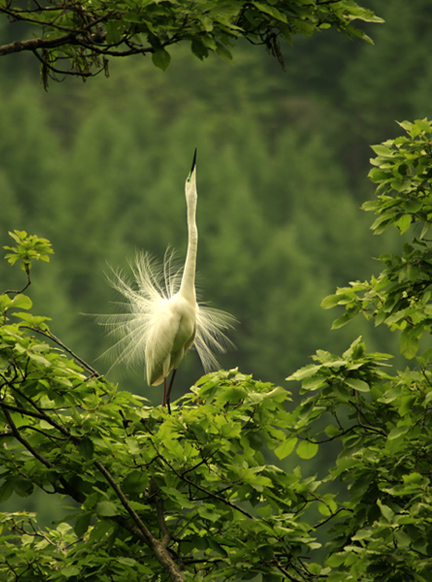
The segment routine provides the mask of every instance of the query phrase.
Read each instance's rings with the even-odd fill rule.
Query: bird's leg
[[[162,406],[165,406],[166,404],[166,387],[167,389],[166,382],[166,376],[164,379],[163,389],[163,393]]]
[[[171,413],[170,408],[170,400],[171,392],[173,385],[173,384],[177,369],[174,369],[172,373],[172,375],[167,393],[166,398],[166,404],[168,408],[169,413]]]

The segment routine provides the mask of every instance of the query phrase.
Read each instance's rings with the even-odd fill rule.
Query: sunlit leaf
[[[303,459],[308,460],[314,457],[317,453],[319,449],[319,445],[315,443],[306,440],[302,440],[298,445],[296,451],[299,457]]]

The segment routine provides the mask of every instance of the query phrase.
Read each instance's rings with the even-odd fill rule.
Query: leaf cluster
[[[385,324],[393,331],[401,331],[400,350],[405,357],[412,358],[418,353],[421,337],[432,330],[431,278],[432,188],[431,156],[432,152],[432,126],[430,121],[423,119],[412,123],[407,121],[399,124],[407,133],[372,148],[377,155],[371,162],[374,167],[368,175],[377,186],[377,199],[363,203],[363,209],[378,215],[371,227],[375,234],[380,234],[392,225],[403,235],[413,232],[412,238],[404,244],[401,255],[385,254],[378,257],[385,267],[379,276],[364,282],[358,281],[351,283],[349,287],[339,288],[336,293],[323,299],[322,306],[326,309],[338,305],[343,306],[346,312],[334,321],[333,328],[338,328],[344,325],[359,313],[374,321],[375,325]]]
[[[294,373],[288,379],[302,382],[302,390],[306,395],[298,411],[297,430],[308,432],[310,440],[320,447],[335,440],[343,447],[328,478],[332,482],[340,480],[347,485],[347,500],[343,503],[339,521],[334,522],[326,565],[332,569],[329,580],[396,581],[417,580],[426,582],[432,576],[431,498],[432,382],[430,349],[425,349],[416,359],[416,367],[393,375],[386,368],[389,355],[368,352],[359,337],[341,357],[321,350],[314,357],[315,362]],[[364,210],[373,210],[378,216],[371,228],[378,234],[391,225],[410,238],[403,247],[402,254],[379,257],[385,268],[381,274],[364,283],[357,281],[323,300],[323,308],[343,305],[346,312],[333,323],[336,329],[360,313],[401,333],[401,351],[410,360],[418,353],[420,337],[430,333],[430,270],[428,266],[430,254],[431,178],[431,123],[425,119],[400,124],[407,134],[373,148],[376,154],[370,176],[377,185],[377,199],[364,205]]]
[[[1,0],[0,12],[10,20],[31,24],[37,31],[35,38],[17,41],[0,47],[0,55],[31,50],[41,63],[43,80],[46,86],[49,77],[56,78],[60,75],[70,74],[86,78],[103,70],[108,71],[108,57],[151,54],[153,63],[165,71],[171,60],[167,47],[183,41],[189,42],[193,53],[201,60],[213,53],[228,61],[232,59],[231,50],[232,42],[242,37],[254,44],[264,45],[283,64],[279,38],[289,42],[295,34],[311,35],[320,30],[333,27],[348,35],[370,40],[364,32],[352,24],[355,20],[382,22],[372,11],[362,7],[352,0],[339,0],[328,2],[315,1],[306,3],[301,0],[224,1],[204,0],[192,3],[181,0],[145,1],[128,0],[111,3],[104,0],[56,0],[47,4],[33,0],[25,7],[18,1]]]
[[[298,410],[297,430],[310,434],[309,439],[322,449],[327,443],[337,441],[343,447],[328,477],[329,482],[343,481],[347,489],[347,500],[341,504],[339,516],[334,522],[329,543],[326,565],[331,568],[330,581],[380,581],[429,580],[432,572],[431,552],[432,548],[430,503],[432,494],[431,477],[431,451],[432,433],[431,414],[432,388],[430,366],[392,376],[386,370],[386,361],[390,356],[378,353],[367,354],[363,343],[359,337],[341,357],[322,351],[317,352],[314,363],[294,373],[288,379],[302,382],[303,401]]]

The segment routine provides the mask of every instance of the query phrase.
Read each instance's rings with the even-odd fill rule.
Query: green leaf
[[[154,65],[164,71],[168,68],[171,60],[171,56],[163,47],[154,51],[152,55],[152,61]]]
[[[203,16],[199,18],[201,23],[203,27],[206,32],[211,32],[213,29],[214,28],[212,19],[207,16]]]
[[[287,18],[285,14],[281,13],[276,7],[269,4],[265,4],[260,2],[252,2],[255,7],[262,12],[263,12],[271,16],[275,19],[286,23],[287,22]]]
[[[78,576],[80,573],[80,568],[76,566],[67,566],[63,568],[61,568],[60,572],[64,577],[69,578],[73,576]]]
[[[216,53],[224,60],[227,62],[231,63],[233,59],[232,53],[227,49],[224,45],[218,44],[216,49]]]
[[[354,389],[354,390],[362,392],[368,392],[370,391],[370,387],[368,383],[360,379],[354,378],[347,378],[345,381],[347,385]]]
[[[221,392],[218,396],[217,400],[219,404],[224,404],[228,402],[232,404],[236,404],[242,400],[248,395],[245,389],[239,386],[233,386]]]
[[[409,484],[419,484],[423,482],[424,482],[424,476],[417,472],[412,472],[414,473],[407,474],[402,476],[404,483]]]
[[[423,206],[423,201],[421,200],[414,199],[410,199],[405,201],[402,203],[403,208],[408,212],[413,213],[417,213]]]
[[[394,150],[388,147],[381,144],[377,145],[371,146],[372,150],[379,156],[384,157],[393,157],[395,152],[394,151]]]
[[[107,520],[102,520],[101,518],[91,530],[89,536],[91,540],[96,540],[98,544],[101,539],[112,533],[116,526],[113,521]]]
[[[116,559],[117,562],[125,565],[132,568],[136,566],[137,562],[136,560],[131,558],[119,556]]]
[[[32,352],[28,352],[28,357],[35,363],[39,366],[46,367],[46,368],[51,366],[51,362],[46,358],[45,357],[40,355],[41,354],[36,354]]]
[[[82,537],[85,534],[89,527],[92,515],[90,512],[89,512],[80,516],[77,520],[74,529],[75,533],[78,537]]]
[[[144,471],[140,470],[134,470],[126,476],[122,484],[122,488],[125,492],[130,493],[142,493],[148,485],[149,479],[148,475]]]
[[[394,513],[392,509],[388,506],[382,503],[380,499],[377,499],[377,504],[383,516],[388,522],[392,523],[394,517]]]
[[[298,439],[297,437],[290,437],[292,438],[288,438],[281,443],[274,451],[276,455],[279,459],[282,459],[288,456],[292,452],[294,448],[297,443]]]
[[[419,345],[419,340],[414,333],[418,330],[412,330],[408,328],[403,330],[401,334],[400,345],[400,351],[407,359],[411,359],[415,357],[417,353]]]
[[[308,364],[310,365],[305,366],[286,378],[287,381],[300,381],[306,378],[314,375],[321,369],[321,365]]]
[[[208,47],[206,47],[200,38],[194,37],[191,43],[191,49],[194,55],[198,57],[201,60],[208,57],[209,51]]]
[[[414,123],[422,132],[428,133],[430,134],[432,130],[432,124],[426,119],[422,119],[424,120],[415,120]]]
[[[17,294],[12,300],[10,304],[10,307],[24,309],[31,309],[33,304],[31,300],[28,296],[20,294]]]
[[[409,214],[405,214],[398,219],[395,224],[399,229],[401,234],[403,234],[408,230],[411,225],[412,221],[412,216]]]
[[[0,487],[0,502],[3,502],[7,500],[11,496],[14,491],[15,487],[14,486],[14,482],[9,479],[4,481]]]
[[[99,502],[96,507],[96,511],[98,516],[101,517],[111,517],[115,515],[117,515],[118,511],[116,505],[112,502],[105,500],[100,502]]]
[[[388,440],[391,440],[396,439],[406,434],[408,431],[410,427],[406,425],[401,426],[393,428],[388,435]]]
[[[26,322],[30,327],[37,327],[47,331],[48,327],[45,323],[47,321],[51,321],[51,318],[42,316],[35,316],[30,313],[26,312],[13,312],[13,316],[18,318]]]
[[[330,295],[324,298],[321,303],[321,307],[324,309],[329,309],[341,304],[345,304],[352,301],[354,296],[352,292],[351,294],[345,293],[335,293],[337,294]]]
[[[335,320],[333,321],[331,329],[338,329],[346,325],[348,322],[352,320],[355,314],[353,313],[345,313],[345,314],[339,317]]]
[[[318,452],[319,446],[317,443],[313,443],[306,440],[302,440],[299,444],[296,451],[299,457],[306,460],[313,458],[316,454]]]
[[[318,373],[311,377],[306,377],[303,381],[302,386],[303,390],[312,391],[317,390],[326,384],[327,380],[327,375],[320,373]]]
[[[337,505],[333,498],[335,495],[327,494],[322,497],[319,501],[318,510],[322,515],[327,516],[337,511]]]
[[[107,22],[106,27],[107,34],[106,35],[106,40],[108,44],[116,44],[120,43],[122,39],[122,35],[118,27],[118,23],[114,21],[111,20]]]
[[[15,493],[22,497],[26,497],[30,495],[33,491],[34,487],[33,483],[29,479],[18,477],[13,480],[13,484]]]
[[[93,457],[94,451],[94,447],[93,443],[91,439],[87,437],[86,437],[82,439],[81,439],[78,446],[80,454],[87,460],[89,460]]]
[[[312,573],[315,577],[316,576],[320,575],[322,570],[322,566],[320,564],[316,563],[308,563],[308,571]]]

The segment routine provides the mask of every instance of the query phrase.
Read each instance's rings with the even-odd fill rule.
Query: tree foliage
[[[299,470],[290,475],[264,461],[265,446],[279,454],[289,416],[285,409],[286,391],[254,380],[235,371],[212,374],[202,380],[173,409],[172,415],[162,408],[149,408],[143,399],[118,390],[77,357],[70,359],[70,352],[49,330],[46,318],[30,315],[31,299],[18,291],[1,295],[4,322],[1,328],[1,409],[3,442],[0,499],[4,502],[13,492],[26,498],[37,487],[52,495],[67,496],[76,506],[56,529],[40,530],[34,517],[23,513],[3,514],[0,571],[6,580],[125,580],[159,580],[167,575],[171,580],[223,580],[252,577],[261,572],[270,580],[305,579],[322,568],[305,564],[300,556],[316,545],[309,528],[300,518],[306,506],[317,501],[314,479],[302,480]],[[28,265],[28,252],[17,246],[9,257]],[[36,237],[26,238],[19,232],[22,245]],[[41,250],[39,258],[46,260],[49,256]]]
[[[171,57],[166,47],[188,40],[193,53],[201,60],[213,52],[229,62],[232,58],[230,49],[234,41],[243,38],[254,44],[263,45],[284,64],[278,38],[290,42],[295,34],[309,35],[332,26],[350,36],[354,35],[369,40],[364,31],[354,26],[353,21],[382,22],[372,11],[362,7],[352,0],[315,1],[306,3],[302,0],[227,1],[223,2],[214,1],[186,2],[181,0],[108,2],[97,0],[57,0],[47,3],[32,0],[25,8],[18,0],[1,0],[0,13],[13,22],[27,23],[35,38],[19,39],[0,47],[0,56],[30,50],[41,63],[45,87],[49,77],[56,78],[60,75],[70,74],[86,78],[108,68],[108,58],[150,54],[154,65],[164,70],[168,67]]]
[[[293,374],[289,379],[302,381],[302,389],[307,395],[299,410],[301,430],[313,431],[313,442],[339,439],[343,447],[329,479],[346,481],[349,498],[343,505],[345,517],[335,524],[327,563],[333,570],[329,580],[395,581],[414,580],[426,582],[432,576],[431,497],[431,448],[432,438],[431,407],[432,393],[431,348],[418,342],[425,333],[430,338],[430,313],[431,193],[431,172],[432,122],[425,119],[400,123],[406,134],[373,147],[377,157],[372,160],[371,180],[377,185],[377,199],[364,204],[364,209],[378,214],[371,228],[378,234],[390,227],[411,235],[404,245],[401,255],[384,255],[379,258],[384,266],[382,273],[366,282],[357,281],[323,300],[323,307],[343,306],[346,312],[334,321],[336,328],[359,314],[400,334],[400,350],[408,360],[417,356],[415,367],[392,374],[386,361],[392,356],[381,354],[368,354],[359,338],[341,357],[323,351],[316,352],[315,362]],[[333,419],[317,430],[312,428],[324,418]]]
[[[369,281],[352,283],[349,287],[339,288],[336,294],[325,299],[322,306],[344,305],[345,313],[333,323],[334,328],[342,326],[359,313],[374,321],[376,325],[385,324],[393,330],[400,330],[400,348],[405,357],[412,358],[417,354],[420,340],[426,331],[429,335],[432,329],[431,283],[430,237],[432,209],[430,196],[432,181],[430,162],[431,153],[431,127],[427,119],[400,123],[407,134],[373,147],[377,157],[371,161],[374,166],[369,175],[371,180],[378,185],[377,189],[378,199],[362,204],[365,210],[374,212],[378,215],[371,228],[378,235],[394,225],[402,235],[411,230],[414,236],[403,245],[402,255],[386,254],[379,258],[385,267],[380,276]]]
[[[172,408],[172,416],[165,409],[149,407],[145,400],[110,384],[51,333],[46,318],[31,314],[31,299],[20,290],[3,293],[0,335],[2,447],[1,500],[14,493],[26,497],[37,488],[74,502],[69,514],[53,529],[39,529],[35,517],[21,512],[2,515],[0,570],[6,580],[152,580],[234,580],[248,579],[306,581],[427,582],[432,575],[431,500],[431,397],[432,391],[431,350],[422,348],[413,368],[396,372],[389,365],[389,355],[368,352],[360,337],[340,356],[319,349],[312,363],[291,375],[288,380],[302,382],[303,401],[289,412],[289,392],[233,370],[204,376]],[[412,328],[428,333],[429,294],[425,260],[430,252],[430,221],[432,124],[426,120],[401,123],[407,134],[377,146],[371,178],[377,185],[377,200],[364,206],[378,214],[374,231],[393,226],[411,236],[398,260],[382,257],[384,272],[366,283],[357,282],[324,300],[324,308],[342,304],[351,316],[353,309],[396,331]],[[49,243],[15,231],[16,246],[9,249],[9,261],[21,263],[29,272],[29,248],[38,248],[36,259],[48,260]],[[297,464],[334,449],[335,442],[340,452],[329,472],[319,477],[303,476]],[[420,271],[416,280],[406,276],[407,245],[423,252],[413,265]],[[327,527],[323,562],[316,555],[320,528]],[[340,481],[345,489],[339,500],[335,488]]]

